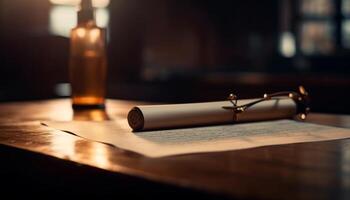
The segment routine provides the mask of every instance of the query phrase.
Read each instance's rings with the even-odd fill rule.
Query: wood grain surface
[[[244,199],[350,199],[350,139],[332,141],[270,146],[244,150],[175,156],[162,158],[149,158],[107,145],[83,139],[73,135],[40,125],[40,121],[46,120],[96,119],[125,117],[130,108],[140,103],[128,101],[108,100],[107,105],[107,114],[96,111],[87,112],[83,111],[73,114],[68,99],[55,100],[5,103],[0,104],[0,154],[2,180],[10,189],[14,185],[21,188],[19,179],[26,179],[23,184],[30,184],[34,189],[45,184],[46,190],[38,190],[55,193],[57,188],[61,187],[66,189],[74,186],[76,191],[85,191],[82,193],[95,195],[99,192],[105,192],[113,196],[126,191],[130,195],[143,196],[149,194],[161,197],[186,197]],[[308,121],[321,124],[350,128],[350,117],[343,115],[313,114],[309,116]]]

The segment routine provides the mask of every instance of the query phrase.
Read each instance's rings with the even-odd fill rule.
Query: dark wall
[[[183,102],[217,100],[225,99],[228,93],[235,92],[242,98],[258,97],[265,92],[294,89],[299,85],[305,85],[313,96],[313,111],[350,113],[350,109],[347,105],[350,98],[348,92],[350,84],[349,77],[350,54],[344,53],[338,56],[321,56],[305,57],[299,54],[292,58],[286,58],[280,55],[278,48],[279,37],[281,33],[281,9],[284,5],[278,0],[261,1],[257,0],[232,1],[220,0],[149,0],[145,1],[135,0],[111,0],[109,7],[110,15],[108,55],[108,97],[113,98],[168,102]],[[0,0],[0,101],[52,98],[59,97],[54,89],[56,84],[68,82],[69,38],[51,35],[49,31],[49,16],[51,5],[48,0]],[[295,9],[294,5],[287,9]],[[305,65],[309,67],[303,68],[299,67]]]
[[[111,16],[111,41],[110,54],[120,59],[110,60],[119,80],[142,80],[142,67],[164,68],[175,71],[212,70],[225,67],[232,69],[257,70],[264,70],[269,65],[269,61],[277,51],[276,44],[278,33],[278,1],[259,1],[255,0],[239,1],[200,1],[196,0],[184,1],[172,1],[152,0],[148,1],[112,1],[111,7],[112,11]]]

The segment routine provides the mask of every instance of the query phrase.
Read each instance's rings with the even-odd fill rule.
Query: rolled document
[[[162,105],[150,105],[134,107],[128,114],[128,122],[131,128],[136,131],[164,129],[210,125],[235,123],[240,122],[258,121],[291,118],[297,113],[297,106],[294,100],[290,98],[280,98],[276,99],[272,99],[261,102],[250,107],[242,112],[237,113],[226,107],[232,107],[232,103],[229,101],[224,101],[201,103],[174,104]],[[236,101],[238,106],[255,101],[256,99],[245,99]]]

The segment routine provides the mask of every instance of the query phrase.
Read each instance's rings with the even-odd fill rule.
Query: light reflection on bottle
[[[97,27],[93,20],[87,20],[79,24],[76,28],[72,29],[71,35],[70,58],[69,68],[70,74],[70,79],[72,90],[72,103],[74,108],[82,107],[91,108],[104,108],[105,98],[106,78],[107,62],[105,48],[105,30]],[[83,17],[89,16],[84,13]]]

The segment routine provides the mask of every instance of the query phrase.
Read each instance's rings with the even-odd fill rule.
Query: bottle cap
[[[83,23],[89,22],[90,21],[94,21],[94,11],[91,0],[82,0],[80,6],[80,8],[78,12],[78,24]]]

